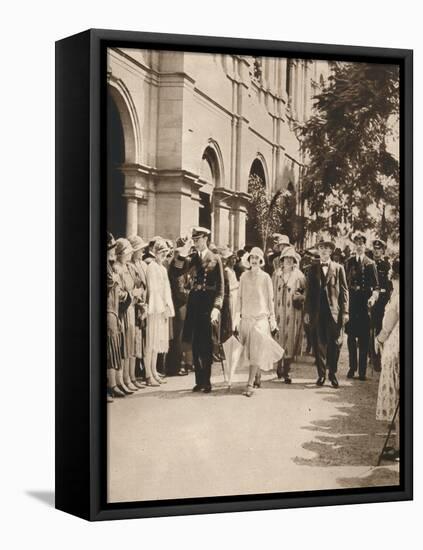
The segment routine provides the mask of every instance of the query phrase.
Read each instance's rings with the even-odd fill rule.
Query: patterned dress
[[[133,297],[132,293],[135,287],[134,279],[127,264],[122,264],[119,262],[115,262],[113,266],[114,271],[120,276],[120,285],[123,291],[127,293],[131,298],[131,300],[128,307],[124,308],[121,307],[119,311],[119,317],[122,327],[122,358],[125,359],[135,356],[135,310]]]
[[[131,298],[126,292],[121,289],[120,282],[120,277],[114,272],[111,264],[107,261],[107,368],[112,368],[118,371],[121,367],[122,353],[122,326],[119,317],[119,311],[121,307],[123,309],[130,304]]]
[[[377,338],[383,345],[383,349],[381,359],[381,364],[382,368],[379,383],[376,413],[377,420],[391,421],[394,415],[399,400],[400,378],[399,322],[399,294],[398,289],[396,286],[391,299],[386,308],[383,322],[382,329]]]
[[[296,266],[289,272],[285,274],[279,266],[274,272],[272,278],[274,291],[275,311],[276,321],[279,331],[276,338],[281,347],[285,350],[285,358],[291,359],[301,354],[301,350],[304,332],[302,300],[304,296],[306,283],[305,276]],[[295,307],[294,303],[296,300],[300,307]]]
[[[134,280],[134,288],[143,290],[141,296],[136,299],[134,304],[135,310],[135,356],[138,358],[142,358],[144,354],[145,348],[146,316],[147,282],[146,275],[147,265],[144,261],[138,260],[128,264],[129,270]]]

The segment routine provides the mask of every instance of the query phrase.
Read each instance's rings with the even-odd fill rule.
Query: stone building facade
[[[116,236],[138,234],[147,239],[158,234],[173,240],[194,225],[207,225],[211,228],[213,241],[218,245],[227,245],[236,249],[246,245],[248,182],[251,171],[259,170],[267,193],[290,187],[299,196],[301,160],[293,121],[306,121],[312,110],[312,97],[329,72],[328,62],[293,59],[114,48],[108,51],[109,128],[108,139],[110,160],[108,172],[109,228]]]

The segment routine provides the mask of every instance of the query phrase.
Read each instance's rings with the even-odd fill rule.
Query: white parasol
[[[230,388],[233,375],[239,363],[244,347],[238,339],[233,335],[225,341],[222,345],[225,355],[225,373],[228,385]]]

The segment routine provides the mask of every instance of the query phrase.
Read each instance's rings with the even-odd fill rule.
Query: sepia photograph
[[[107,266],[107,396],[107,503],[121,503],[399,486],[401,465],[400,400],[400,79],[399,64],[150,49],[117,46],[107,48]]]

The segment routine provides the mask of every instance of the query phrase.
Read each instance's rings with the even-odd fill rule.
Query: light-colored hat
[[[234,256],[234,252],[229,248],[225,246],[218,249],[218,252],[222,259],[227,259],[233,256]]]
[[[197,226],[193,228],[192,229],[192,233],[191,237],[194,238],[205,236],[209,236],[211,233],[212,232],[208,229],[203,227]]]
[[[284,245],[291,246],[291,244],[288,236],[286,235],[279,234],[275,233],[273,237],[274,237],[275,244],[280,245]]]
[[[156,254],[165,251],[169,253],[170,249],[165,239],[159,237],[154,243],[153,250],[152,249],[153,254]]]
[[[133,249],[129,240],[125,238],[118,238],[116,241],[116,255],[118,256],[122,256],[127,254],[131,254],[133,253]]]
[[[293,258],[299,265],[299,263],[301,259],[300,255],[296,252],[294,247],[293,246],[289,246],[282,251],[279,257],[280,262],[282,259],[287,258]]]
[[[260,259],[260,265],[264,265],[265,261],[264,258],[264,254],[262,250],[258,247],[253,247],[248,255],[247,260],[249,263],[251,255],[258,256]]]
[[[136,252],[143,249],[148,246],[148,243],[143,240],[142,237],[138,236],[139,235],[135,235],[128,238],[129,241],[132,247],[134,252]]]

